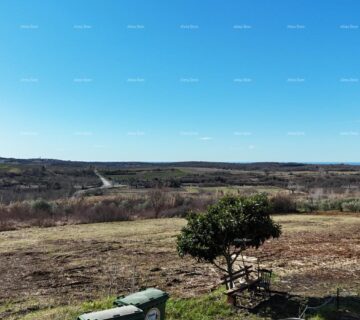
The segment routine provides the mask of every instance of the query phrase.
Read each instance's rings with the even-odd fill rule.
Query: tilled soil
[[[88,225],[76,226],[79,236],[73,237],[67,229],[76,227],[49,228],[44,231],[56,234],[48,240],[42,228],[37,231],[39,235],[29,234],[30,241],[27,245],[27,230],[0,233],[0,244],[2,248],[0,255],[0,302],[2,306],[9,302],[15,305],[24,305],[33,300],[42,306],[61,305],[77,301],[84,301],[108,295],[123,294],[145,287],[155,286],[163,289],[178,297],[188,297],[207,292],[219,284],[219,275],[212,265],[200,264],[189,258],[183,259],[178,257],[175,247],[176,235],[185,221],[179,219],[143,220],[148,229],[137,234],[127,231],[126,222],[122,224],[118,236],[113,236],[121,224],[107,224],[107,229],[99,229],[94,236],[87,229]],[[294,216],[276,218],[283,226],[284,232],[280,239],[267,241],[260,249],[248,251],[247,255],[259,257],[262,266],[272,268],[274,272],[273,288],[301,295],[322,296],[335,293],[337,287],[342,287],[348,292],[358,293],[360,289],[360,218],[353,218],[349,223],[346,217],[335,217],[333,221],[328,219],[326,225],[307,225],[307,216],[300,217]],[[11,312],[12,308],[3,312],[0,308],[0,319]],[[13,307],[14,312],[21,312]]]
[[[334,294],[337,287],[345,288],[348,291],[356,293],[360,291],[360,225],[347,225],[346,228],[340,225],[339,230],[313,232],[313,231],[285,232],[280,240],[274,240],[267,242],[264,246],[260,248],[256,254],[261,257],[265,265],[273,269],[276,276],[275,283],[280,289],[300,294],[317,294],[321,295]]]
[[[212,266],[199,264],[190,259],[180,259],[173,248],[162,248],[151,242],[144,246],[137,241],[121,241],[105,242],[93,240],[87,241],[79,241],[70,240],[45,243],[44,249],[49,245],[59,248],[54,252],[50,253],[39,248],[31,248],[7,252],[0,255],[0,301],[13,300],[20,301],[32,298],[50,298],[57,303],[65,303],[70,300],[77,299],[86,300],[107,294],[125,293],[144,287],[156,286],[177,294],[188,296],[208,291],[215,284],[218,277]]]

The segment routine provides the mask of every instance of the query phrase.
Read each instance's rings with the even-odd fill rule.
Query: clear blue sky
[[[37,157],[79,160],[117,160],[166,161],[189,160],[227,161],[360,161],[360,0],[340,0],[319,1],[309,0],[170,0],[62,0],[0,0],[0,157]]]

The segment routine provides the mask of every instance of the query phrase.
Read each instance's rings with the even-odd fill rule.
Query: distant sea
[[[299,163],[309,164],[330,165],[342,165],[340,164],[349,165],[360,165],[360,162],[301,162]]]
[[[285,163],[283,164],[290,163],[308,164],[319,165],[359,165],[360,167],[360,162],[311,162],[293,161],[259,161],[262,163]],[[243,164],[247,164],[256,163],[258,162],[245,162],[242,161],[238,162],[234,162],[236,163]]]

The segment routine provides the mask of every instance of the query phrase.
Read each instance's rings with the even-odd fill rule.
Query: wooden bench
[[[244,283],[237,287],[230,289],[225,292],[227,296],[227,302],[235,307],[238,306],[237,302],[237,298],[239,298],[243,296],[243,292],[248,291],[246,290],[254,291],[256,288],[260,280],[258,279],[253,279],[255,280],[251,280],[248,282]]]
[[[242,305],[237,303],[238,298],[245,297],[244,292],[248,290],[250,299],[254,299],[256,294],[256,296],[261,296],[270,295],[270,287],[272,271],[265,269],[257,269],[257,277],[251,280],[249,276],[251,272],[253,273],[251,266],[247,268],[246,267],[234,273],[233,277],[233,281],[245,276],[245,282],[236,286],[233,282],[231,286],[231,284],[228,276],[223,277],[222,283],[226,285],[227,290],[225,293],[227,296],[227,301],[234,306],[246,307]]]
[[[233,273],[232,278],[231,280],[229,275],[222,276],[221,279],[221,284],[225,284],[227,290],[232,289],[235,285],[234,281],[245,277],[245,278],[249,278],[250,274],[253,273],[252,266],[247,266]]]

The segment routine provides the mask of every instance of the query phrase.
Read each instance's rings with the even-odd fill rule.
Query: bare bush
[[[158,217],[161,211],[165,208],[167,197],[166,198],[166,193],[161,189],[154,189],[148,193],[149,200],[153,209],[155,213],[155,218],[159,218]]]
[[[297,211],[296,204],[297,203],[293,200],[295,199],[289,195],[279,193],[270,199],[271,206],[274,213],[293,213]]]

